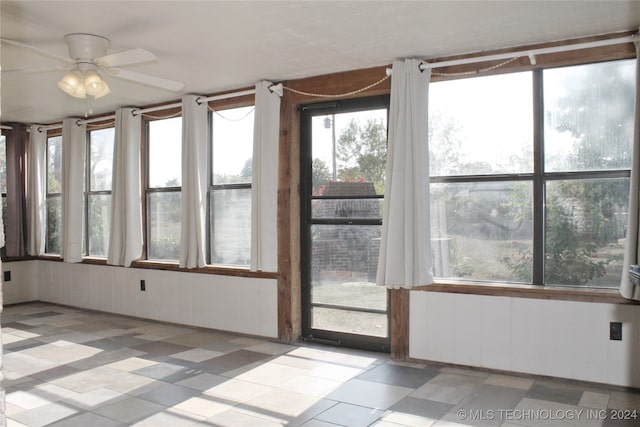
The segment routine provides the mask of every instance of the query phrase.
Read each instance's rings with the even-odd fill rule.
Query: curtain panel
[[[251,253],[250,271],[277,271],[277,219],[279,136],[281,92],[274,90],[274,85],[267,81],[260,81],[255,87],[254,145],[253,150],[252,177],[252,190]]]
[[[640,209],[639,205],[640,193],[640,42],[635,42],[637,55],[636,61],[635,112],[634,137],[632,153],[632,165],[630,183],[630,187],[629,210],[623,271],[620,292],[622,296],[628,299],[640,300],[640,286],[631,282],[628,272],[631,264],[640,264],[640,251],[638,246],[640,241]]]
[[[39,130],[40,125],[31,125],[29,135],[27,178],[27,234],[28,238],[27,251],[29,255],[36,256],[44,254],[46,237],[45,231],[46,226],[46,153],[47,135],[45,131]]]
[[[63,119],[62,152],[62,167],[63,171],[62,184],[62,229],[61,252],[64,262],[75,263],[82,262],[83,238],[84,172],[86,145],[86,124],[79,124],[77,118]]]
[[[26,245],[27,241],[26,234],[26,185],[24,172],[26,168],[26,146],[27,136],[25,127],[20,124],[12,124],[12,129],[6,133],[6,160],[7,158],[6,171],[7,208],[6,219],[7,224],[6,231],[6,255],[10,257],[20,257],[26,255]]]
[[[410,288],[416,285],[423,285],[432,283],[432,259],[430,241],[428,131],[428,92],[430,77],[430,70],[420,71],[419,66],[421,61],[413,59],[393,61],[392,75],[387,157],[382,232],[376,283],[391,289]]]
[[[197,95],[185,95],[182,100],[182,111],[183,115],[182,130],[182,185],[181,189],[182,207],[180,267],[187,268],[204,267],[206,263],[206,232],[207,228],[206,217],[208,178],[207,174],[208,166],[207,114],[208,110],[208,105],[206,101],[199,101]]]
[[[107,262],[108,264],[129,267],[132,262],[141,258],[143,249],[143,225],[142,218],[141,173],[140,145],[141,137],[141,115],[133,115],[134,108],[121,108],[116,111],[115,140],[113,164],[110,235]]]

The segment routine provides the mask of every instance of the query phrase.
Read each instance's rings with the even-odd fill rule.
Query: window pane
[[[254,106],[244,107],[217,111],[212,114],[213,162],[213,184],[246,183],[252,183],[253,132],[254,124]]]
[[[48,138],[47,143],[47,193],[61,193],[62,173],[62,137],[60,136]]]
[[[346,113],[334,114],[327,116],[316,116],[312,118],[313,147],[312,182],[314,195],[380,195],[384,193],[384,183],[386,168],[387,136],[387,109],[380,109]]]
[[[311,268],[311,297],[312,305],[328,305],[347,308],[347,309],[335,309],[315,307],[312,310],[312,327],[345,332],[362,333],[375,336],[387,336],[386,314],[364,313],[348,309],[354,307],[373,310],[386,310],[387,300],[386,289],[375,284],[380,244],[381,226],[363,225],[331,225],[317,224],[311,226],[312,247]]]
[[[51,197],[46,199],[47,211],[46,238],[45,251],[46,253],[55,254],[60,254],[60,244],[62,221],[61,215],[62,209],[61,197]]]
[[[472,280],[491,281],[531,282],[532,273],[532,182],[508,182],[485,182],[438,184],[431,184],[431,232],[435,275],[444,278],[460,278]]]
[[[317,224],[311,226],[312,248],[312,282],[313,286],[354,285],[375,284],[380,241],[381,226],[365,225],[333,225]],[[385,309],[386,299],[382,301],[370,301],[364,304],[373,308]],[[356,296],[359,292],[353,291],[351,295],[352,299],[345,303],[349,305],[358,305]]]
[[[382,218],[383,198],[375,199],[318,199],[312,200],[312,218]]]
[[[6,242],[6,230],[7,220],[6,216],[7,208],[6,196],[2,194],[2,212],[3,226],[3,230],[5,238],[5,244]],[[5,256],[6,252],[6,244],[0,248],[0,256]]]
[[[484,77],[480,77],[432,83],[429,89],[429,128],[430,172],[432,176],[467,175],[502,173],[525,173],[533,171],[533,128],[532,73],[526,72]]]
[[[158,120],[149,122],[149,134],[148,138],[149,158],[149,188],[176,187],[181,186],[182,119],[181,117],[171,118],[172,119]]]
[[[148,194],[148,228],[149,232],[148,239],[148,259],[155,260],[171,260],[175,261],[179,259],[180,251],[181,225],[181,192],[160,192]]]
[[[90,180],[90,191],[111,191],[112,187],[112,172],[113,162],[114,140],[115,128],[108,128],[99,130],[91,131],[90,136],[90,168],[89,172]]]
[[[1,135],[0,138],[0,193],[6,193],[7,184],[6,181],[7,176],[6,173],[6,139],[5,135]]]
[[[606,179],[554,181],[547,183],[546,190],[545,245],[545,284],[598,287],[618,287],[621,279],[624,245],[628,211],[629,179]]]
[[[336,309],[324,307],[312,307],[312,328],[341,332],[382,337],[388,337],[388,322],[386,314],[373,313]],[[386,288],[373,285],[378,293],[386,292]]]
[[[106,257],[108,248],[109,240],[110,221],[111,213],[111,195],[89,195],[89,229],[88,233],[89,237],[89,249],[88,254],[92,256]]]
[[[213,264],[240,265],[244,266],[249,265],[251,252],[251,189],[231,189],[227,190],[212,190],[211,195],[211,258]]]
[[[625,60],[546,70],[544,71],[545,135],[545,171],[570,171],[603,170],[631,167],[631,146],[633,139],[635,68],[635,60]]]

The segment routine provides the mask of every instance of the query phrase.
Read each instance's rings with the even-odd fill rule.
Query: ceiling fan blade
[[[108,67],[114,67],[126,65],[157,61],[157,57],[151,52],[141,48],[137,48],[103,56],[95,59],[96,63],[101,66]]]
[[[44,67],[36,68],[9,69],[1,69],[1,73],[36,73],[54,71],[68,70],[70,67],[61,65],[61,66]]]
[[[70,64],[75,62],[68,57],[56,54],[27,44],[16,41],[3,38],[0,38],[0,42],[4,44],[13,46],[25,49],[33,52],[40,55],[49,57],[60,61],[66,64]]]
[[[109,74],[115,77],[147,85],[161,88],[176,92],[181,90],[184,86],[183,82],[172,80],[146,74],[115,68],[108,68],[107,70]]]

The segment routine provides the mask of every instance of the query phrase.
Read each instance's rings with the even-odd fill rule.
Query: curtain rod
[[[535,63],[535,55],[555,53],[599,47],[608,46],[618,44],[640,41],[638,34],[634,35],[603,40],[543,48],[538,48],[513,52],[481,56],[462,59],[448,60],[430,63],[426,60],[421,63],[419,67],[421,71],[431,68],[437,68],[498,60],[522,57],[529,57],[533,66]]]
[[[0,129],[9,130],[13,130],[13,127],[12,126],[4,125],[0,125]]]
[[[201,97],[196,98],[196,102],[200,103],[202,101],[208,102],[212,101],[233,98],[248,95],[255,94],[255,89],[250,89],[248,90],[240,91],[218,95],[215,95],[203,98]],[[176,103],[143,109],[139,109],[134,110],[134,114],[141,114],[163,110],[168,109],[182,107],[181,101]]]
[[[207,102],[255,94],[255,89],[250,89],[248,90],[240,91],[201,98],[197,98],[196,102],[203,100]],[[179,102],[160,106],[143,109],[133,109],[133,115],[141,114],[163,110],[180,107],[183,105]],[[75,123],[80,124],[87,124],[115,119],[115,115],[116,114],[89,119],[80,119]],[[62,124],[61,123],[55,124],[37,127],[39,131],[62,128]]]

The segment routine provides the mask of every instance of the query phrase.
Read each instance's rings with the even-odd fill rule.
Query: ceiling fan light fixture
[[[98,93],[92,96],[97,99],[107,95],[111,93],[111,91],[109,87],[106,82],[107,81],[102,80],[103,85],[103,89]]]
[[[103,92],[107,88],[106,84],[99,74],[95,71],[90,70],[85,73],[84,78],[84,83],[86,94],[92,96],[96,97]]]
[[[84,72],[78,69],[75,69],[68,73],[58,82],[58,86],[62,91],[71,96],[82,99],[90,96],[96,99],[112,93],[106,81],[94,70],[89,70]]]
[[[83,99],[86,98],[87,94],[86,95],[85,85],[81,82],[76,89],[75,93],[72,96]]]
[[[83,86],[83,78],[81,74],[78,70],[73,70],[65,75],[57,84],[60,89],[64,92],[71,96],[78,97],[76,93],[79,87]]]

